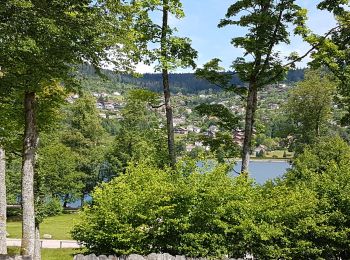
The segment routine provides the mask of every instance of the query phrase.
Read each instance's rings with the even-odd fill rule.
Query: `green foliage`
[[[290,223],[283,221],[286,229],[289,229],[287,239],[293,246],[294,250],[291,250],[290,259],[310,258],[315,259],[326,259],[347,258],[350,253],[346,245],[349,243],[348,231],[349,227],[349,215],[348,206],[350,202],[349,193],[350,166],[349,163],[350,149],[348,145],[338,137],[334,138],[321,138],[318,143],[306,149],[295,161],[292,169],[278,186],[285,186],[292,191],[303,191],[304,195],[300,202],[294,204],[304,208],[305,204],[305,199],[312,200],[305,209],[305,212],[300,211],[297,216],[291,219]],[[279,246],[284,246],[285,242],[279,244]],[[281,216],[285,215],[281,212]]]
[[[212,170],[206,167],[198,169],[190,162],[181,163],[176,171],[162,170],[143,164],[129,166],[125,174],[114,179],[111,183],[104,184],[93,192],[93,204],[85,209],[78,224],[74,228],[72,234],[74,238],[84,242],[90,251],[97,253],[129,254],[134,253],[147,254],[151,252],[168,252],[172,254],[182,254],[190,256],[219,257],[226,255],[230,257],[242,257],[248,252],[260,259],[347,259],[350,253],[348,248],[350,219],[349,209],[350,201],[350,147],[339,138],[323,138],[315,145],[306,149],[293,163],[293,168],[282,178],[261,186],[255,186],[244,176],[233,178],[226,175],[227,168],[222,166]]]
[[[87,94],[83,94],[83,96],[78,99],[71,105],[67,107],[62,130],[59,137],[62,144],[71,149],[75,156],[77,164],[73,175],[80,176],[80,180],[76,185],[82,185],[79,183],[83,182],[83,186],[81,189],[81,194],[88,194],[97,184],[105,179],[110,179],[110,176],[102,176],[100,170],[105,160],[105,154],[107,150],[106,143],[106,133],[101,124],[101,119],[95,106],[95,99],[91,96]],[[74,156],[69,159],[74,159]],[[67,152],[70,152],[68,148]]]
[[[46,201],[45,202],[40,204],[36,209],[37,213],[36,215],[37,221],[39,218],[41,223],[42,219],[47,217],[54,216],[61,214],[63,211],[63,209],[61,201],[59,198],[52,198],[46,197]]]
[[[72,234],[74,238],[84,242],[90,251],[101,253],[130,254],[135,253],[147,254],[153,252],[168,252],[174,254],[184,254],[190,256],[222,256],[231,252],[228,247],[235,248],[235,255],[242,255],[244,250],[235,247],[243,246],[230,243],[243,234],[239,233],[241,222],[240,215],[233,214],[240,212],[248,213],[241,206],[243,201],[251,201],[252,193],[250,183],[242,178],[230,179],[226,174],[226,167],[217,168],[212,173],[200,174],[193,171],[191,175],[183,174],[181,169],[176,173],[170,174],[169,170],[160,170],[143,164],[128,167],[125,175],[120,176],[96,189],[93,194],[93,204],[82,213],[80,222],[74,227]]]
[[[80,197],[80,192],[84,185],[83,180],[85,176],[82,172],[77,172],[77,155],[72,150],[72,149],[56,141],[54,141],[49,144],[39,149],[38,168],[38,172],[40,180],[42,193],[43,192],[50,197],[68,201],[73,201]]]
[[[109,164],[112,168],[114,175],[118,175],[124,172],[129,163],[143,162],[146,161],[156,165],[159,167],[164,167],[168,162],[166,149],[166,136],[164,130],[160,127],[161,121],[157,115],[152,109],[152,105],[156,105],[159,99],[158,95],[152,92],[144,90],[134,90],[129,92],[126,98],[126,106],[122,109],[121,114],[123,119],[120,122],[120,127],[117,132],[111,148],[107,155],[107,159]]]
[[[243,37],[237,37],[232,39],[232,44],[236,47],[245,49],[245,56],[250,55],[254,56],[252,61],[244,57],[236,59],[233,65],[234,70],[237,72],[241,80],[245,82],[254,83],[258,87],[263,87],[267,85],[283,79],[287,68],[283,66],[279,54],[274,48],[280,43],[289,43],[288,24],[295,27],[294,34],[302,34],[297,28],[305,27],[306,12],[297,5],[294,0],[266,1],[263,3],[254,0],[248,1],[237,1],[229,7],[226,14],[226,18],[221,20],[219,27],[231,25],[235,25],[248,28],[248,33]],[[236,19],[240,14],[240,19]]]
[[[144,54],[145,61],[149,63],[152,62],[157,62],[156,69],[157,71],[161,71],[164,69],[170,71],[179,67],[184,68],[191,67],[195,69],[196,65],[194,61],[198,56],[197,52],[191,46],[191,40],[186,37],[181,37],[175,36],[176,29],[169,26],[167,20],[165,25],[163,20],[162,26],[153,21],[157,21],[151,13],[157,11],[165,12],[173,15],[176,19],[180,19],[184,17],[184,13],[181,1],[177,0],[141,0],[135,1],[135,5],[139,6],[142,11],[141,18],[137,24],[139,32],[142,32],[143,40],[148,42],[152,42],[155,48],[149,48]]]
[[[289,133],[295,135],[295,146],[301,146],[307,144],[313,143],[317,137],[327,135],[329,121],[331,118],[333,96],[335,91],[335,85],[330,77],[324,72],[320,70],[316,71],[309,71],[305,76],[305,80],[301,82],[294,88],[290,91],[290,95],[285,106],[285,112],[290,121],[293,123],[294,129]]]
[[[205,146],[210,146],[210,149],[214,152],[219,163],[224,163],[224,158],[231,157],[235,157],[239,155],[239,147],[233,142],[232,133],[238,126],[239,117],[231,112],[228,108],[223,105],[219,104],[201,104],[194,109],[201,117],[205,116],[209,118],[215,118],[214,122],[220,127],[220,131],[213,136],[201,135],[201,139]]]

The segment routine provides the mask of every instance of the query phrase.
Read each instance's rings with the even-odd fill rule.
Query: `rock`
[[[43,237],[45,239],[52,239],[52,235],[48,234],[44,234]]]
[[[98,260],[98,257],[94,254],[92,254],[84,257],[86,258],[83,260]]]
[[[108,260],[107,256],[103,255],[101,255],[97,258],[100,260]]]
[[[158,255],[156,253],[152,253],[150,254],[146,257],[147,259],[148,260],[158,260]]]
[[[23,257],[18,259],[27,260],[32,260],[32,257],[30,256],[21,256]],[[16,258],[14,259],[16,260]]]
[[[75,255],[73,260],[84,260],[84,255],[80,254],[76,255]]]
[[[142,256],[137,254],[130,254],[132,255],[128,256],[127,260],[144,260],[146,259]]]
[[[173,256],[167,253],[164,253],[163,256],[163,260],[174,260],[177,259]]]

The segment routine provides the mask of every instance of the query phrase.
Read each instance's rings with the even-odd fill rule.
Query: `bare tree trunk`
[[[245,128],[245,133],[242,154],[242,162],[241,173],[248,173],[251,147],[255,118],[255,114],[257,107],[257,89],[255,85],[256,84],[250,84],[248,92],[247,103],[246,107]]]
[[[168,0],[163,0],[163,20],[162,24],[161,43],[161,55],[163,70],[162,68],[163,88],[165,103],[166,115],[167,123],[168,149],[169,157],[171,162],[171,166],[174,167],[176,163],[175,142],[174,135],[173,116],[172,105],[171,107],[170,96],[171,96],[169,82],[169,75],[167,65],[168,56],[167,43],[168,18],[168,11],[169,7],[168,4]]]
[[[36,223],[35,228],[35,245],[34,256],[33,260],[41,260],[41,250],[40,233],[40,228],[39,223]]]
[[[6,184],[5,179],[6,173],[5,154],[5,150],[0,147],[0,255],[3,254],[7,254],[7,250],[6,237],[7,233],[6,228],[6,209],[7,205],[6,196]]]
[[[22,203],[23,213],[22,234],[21,255],[29,255],[34,257],[35,251],[35,221],[34,198],[34,174],[35,158],[37,143],[37,137],[38,139],[35,111],[35,92],[26,92],[24,101],[25,115],[25,128],[23,148],[22,169]]]
[[[69,194],[67,194],[64,196],[63,207],[64,209],[67,208],[68,201],[69,197]]]
[[[81,208],[83,208],[85,204],[85,193],[83,192],[81,196]]]

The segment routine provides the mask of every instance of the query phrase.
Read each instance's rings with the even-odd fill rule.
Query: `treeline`
[[[106,82],[102,84],[109,84],[108,82],[112,83],[114,89],[117,86],[122,89],[132,85],[136,86],[157,92],[161,92],[163,88],[162,83],[162,75],[159,73],[146,73],[139,77],[134,77],[130,75],[118,74],[109,70],[101,70],[100,73],[106,77]],[[211,91],[216,92],[223,89],[203,79],[198,78],[194,73],[171,73],[169,77],[172,93],[197,94],[200,92],[207,92]],[[286,79],[281,82],[282,83],[292,84],[300,81],[304,79],[305,69],[297,69],[289,70],[287,74]],[[99,76],[93,67],[88,64],[81,65],[80,73],[87,78],[84,80],[90,80]],[[233,77],[230,82],[231,84],[239,86],[244,86],[244,82],[240,80],[238,75],[231,72],[226,72]],[[95,79],[101,82],[100,78]]]

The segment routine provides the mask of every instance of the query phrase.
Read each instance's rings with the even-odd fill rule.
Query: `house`
[[[114,104],[112,103],[107,103],[107,101],[104,105],[105,109],[110,110],[114,110]]]
[[[175,128],[174,131],[175,134],[186,135],[188,134],[188,130],[187,129],[182,127],[177,127],[179,128]]]
[[[281,107],[277,104],[273,103],[268,105],[269,109],[276,110],[280,108]]]
[[[186,123],[185,122],[185,117],[177,117],[173,118],[173,125],[176,126],[182,124]]]
[[[104,107],[105,106],[101,103],[100,102],[96,103],[96,108],[99,109],[103,109]]]
[[[190,126],[187,126],[187,130],[190,132],[199,133],[201,132],[201,129],[198,127],[192,125],[188,125]]]
[[[234,131],[233,134],[233,141],[237,144],[242,147],[244,142],[244,130],[240,129],[238,129]]]
[[[99,116],[102,118],[106,119],[107,117],[108,116],[104,113],[99,113]]]
[[[254,153],[259,153],[263,152],[264,153],[268,150],[266,146],[264,145],[260,145],[254,149]]]
[[[217,132],[219,132],[219,128],[215,125],[211,125],[208,130],[209,136],[215,137]]]
[[[192,144],[187,144],[186,146],[186,150],[187,152],[191,152],[195,147],[196,149],[196,146]]]

